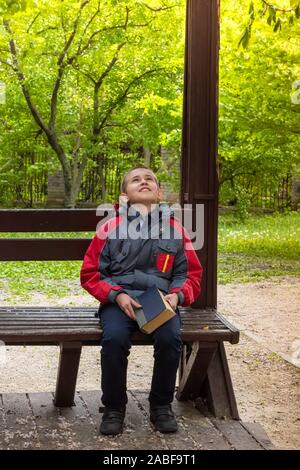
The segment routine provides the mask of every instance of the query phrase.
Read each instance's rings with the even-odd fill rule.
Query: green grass
[[[94,234],[94,232],[15,232],[17,233],[11,232],[0,232],[0,238],[92,238]]]
[[[19,300],[24,300],[34,292],[38,292],[52,298],[72,295],[72,292],[75,287],[77,295],[81,290],[79,282],[80,269],[82,264],[81,261],[18,261],[13,262],[0,262],[0,299],[1,297],[1,290],[6,293],[6,301],[13,301],[14,297],[18,296]],[[94,232],[69,232],[63,233],[38,232],[34,233],[0,233],[0,238],[92,238]]]
[[[218,275],[220,283],[241,282],[246,282],[269,278],[274,276],[295,275],[300,275],[300,213],[290,212],[284,214],[257,216],[252,216],[243,223],[236,221],[232,215],[224,215],[219,218],[219,244]]]
[[[16,296],[23,300],[32,294],[38,292],[53,298],[57,297],[70,296],[75,287],[77,295],[80,289],[79,278],[81,265],[81,261],[72,261],[68,262],[62,261],[48,262],[38,261],[34,262],[30,261],[24,261],[20,262],[0,262],[0,299],[1,297],[1,291],[6,293],[6,300],[11,301]]]
[[[239,222],[231,215],[222,215],[219,219],[218,283],[248,282],[265,279],[275,276],[294,275],[300,275],[300,215],[294,212],[278,215],[252,216],[243,223]],[[21,262],[0,262],[0,300],[4,292],[7,300],[12,299],[16,296],[24,300],[34,292],[39,292],[47,295],[51,298],[72,295],[72,291],[76,288],[76,295],[80,291],[79,280],[81,261],[63,262],[65,261],[47,262],[38,261],[36,262],[25,261]],[[80,236],[89,238],[93,235],[89,232],[77,234],[51,234],[18,234],[19,237],[29,236],[36,237],[64,237]],[[1,237],[16,236],[15,234],[2,234]]]

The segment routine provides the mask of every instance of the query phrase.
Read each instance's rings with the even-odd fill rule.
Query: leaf
[[[270,14],[267,20],[267,22],[270,26],[272,24],[273,18],[271,14]]]
[[[242,45],[244,49],[246,49],[249,43],[250,35],[249,29],[250,28],[246,27],[242,36],[238,44],[238,46]]]
[[[281,21],[282,20],[278,19],[275,25],[273,30],[275,31],[273,32],[277,32],[278,29],[281,29]]]
[[[272,22],[276,23],[276,11],[274,7],[272,6],[270,6],[269,9],[269,16],[267,21],[270,26],[272,23]]]

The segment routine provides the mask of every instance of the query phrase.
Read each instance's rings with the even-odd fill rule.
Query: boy
[[[152,333],[154,348],[154,366],[149,400],[150,404],[150,418],[156,430],[165,433],[177,431],[177,424],[171,406],[175,389],[176,375],[182,348],[178,305],[188,306],[196,299],[200,292],[202,268],[185,230],[175,218],[166,204],[159,204],[161,193],[159,183],[154,173],[142,165],[127,172],[122,180],[121,193],[126,203],[121,206],[116,216],[104,223],[97,232],[85,255],[81,271],[81,286],[99,300],[101,304],[99,311],[103,333],[101,356],[102,378],[101,376],[102,400],[105,407],[100,429],[100,433],[114,435],[122,432],[127,400],[126,387],[127,359],[131,345],[130,339],[132,334],[138,328],[133,307],[139,307],[136,297],[149,287],[155,285],[165,294],[165,298],[176,311],[176,315]]]

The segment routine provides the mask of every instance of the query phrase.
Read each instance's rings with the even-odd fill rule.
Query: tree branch
[[[126,16],[124,26],[125,31],[127,28],[128,23],[129,19],[129,13],[130,11],[127,5],[126,8]]]
[[[119,44],[113,58],[104,71],[98,79],[98,80],[91,75],[91,73],[84,70],[79,67],[78,65],[72,64],[72,67],[80,73],[82,74],[91,80],[94,84],[98,86],[98,91],[104,79],[108,74],[111,70],[118,59],[118,54],[119,52],[126,43],[126,41],[122,42],[124,43]]]
[[[250,172],[244,171],[246,172],[234,173],[234,172],[229,176],[224,178],[220,178],[219,183],[219,185],[221,185],[225,183],[226,181],[230,181],[237,177],[242,176],[247,176],[245,175],[252,176],[256,176],[256,172],[254,171]]]
[[[97,83],[97,80],[88,72],[80,68],[78,65],[72,64],[72,67],[80,73],[88,78],[95,84]]]
[[[80,55],[87,49],[92,45],[92,42],[95,36],[105,31],[107,31],[117,29],[123,29],[124,27],[124,25],[116,25],[118,26],[105,27],[101,29],[94,31],[87,41],[85,45],[82,48],[79,44],[76,54],[69,59],[69,61],[73,61],[76,57]]]
[[[106,127],[120,127],[125,128],[130,125],[139,124],[140,124],[140,121],[136,119],[132,120],[130,120],[123,123],[111,122],[106,124]]]
[[[16,74],[22,90],[24,96],[32,115],[39,127],[43,129],[43,130],[48,136],[49,132],[49,129],[38,112],[35,106],[32,101],[30,94],[25,84],[25,77],[19,66],[17,52],[15,42],[12,36],[12,33],[8,19],[4,19],[3,24],[5,29],[8,33],[10,37],[9,44],[10,51],[12,59],[12,66]]]
[[[46,28],[38,31],[35,33],[38,35],[50,30],[58,30],[58,27],[56,26],[50,26]]]
[[[159,8],[152,7],[149,5],[143,2],[142,3],[143,5],[150,10],[156,13],[157,12],[168,10],[176,7],[176,5],[174,5],[166,7],[157,7]]]
[[[73,30],[69,38],[66,42],[64,47],[59,57],[57,62],[58,68],[58,72],[56,80],[54,86],[51,98],[51,110],[49,124],[49,129],[53,130],[55,123],[56,117],[57,103],[58,91],[60,87],[63,74],[67,63],[64,63],[64,59],[74,39],[76,34],[79,21],[82,11],[87,4],[88,4],[90,0],[86,0],[81,4],[76,18],[73,26]]]
[[[42,13],[38,12],[37,14],[30,24],[27,29],[27,33],[31,32],[30,31],[30,30],[40,15]]]
[[[94,13],[90,19],[85,27],[83,32],[82,35],[81,39],[78,46],[77,53],[76,55],[79,55],[80,53],[82,42],[85,35],[87,31],[87,30],[94,20],[100,11],[100,1],[98,1],[98,4],[96,12]]]
[[[112,59],[104,71],[99,78],[97,82],[99,84],[99,88],[100,87],[104,79],[109,73],[110,72],[117,61],[120,50],[124,47],[127,42],[128,41],[124,41],[117,46],[117,49]]]
[[[125,89],[112,104],[107,111],[99,126],[95,129],[94,130],[94,135],[99,135],[107,120],[114,110],[127,96],[129,92],[132,87],[133,86],[138,83],[147,76],[148,76],[161,70],[165,70],[163,68],[159,68],[159,69],[148,70],[139,76],[134,78],[127,86]]]
[[[140,24],[134,24],[130,25],[129,22],[129,15],[130,11],[128,7],[126,5],[126,15],[125,19],[124,24],[104,27],[93,32],[85,44],[85,45],[82,46],[82,42],[81,40],[76,53],[76,54],[68,60],[73,62],[76,57],[80,55],[91,46],[94,38],[98,35],[104,32],[111,31],[119,29],[123,29],[126,31],[128,27],[147,27],[151,22],[150,20],[148,23]],[[91,23],[91,19],[90,21],[87,26]],[[93,15],[95,16],[97,12]],[[87,28],[86,26],[85,30],[85,32]]]
[[[48,141],[50,145],[57,155],[60,162],[64,171],[65,176],[70,174],[70,165],[66,157],[63,149],[59,143],[55,134],[53,130],[48,127],[39,113],[32,100],[29,90],[27,89],[25,77],[19,66],[16,46],[12,34],[11,28],[8,20],[3,20],[3,24],[5,29],[8,33],[10,37],[9,44],[14,70],[15,72],[25,99],[32,116],[40,129],[44,132]]]
[[[283,9],[276,6],[272,4],[265,0],[262,0],[262,1],[266,6],[275,10],[276,11],[284,13],[289,13],[295,10],[293,8]]]
[[[8,62],[4,60],[0,59],[0,63],[9,67],[15,72],[16,72],[16,70],[14,66]]]

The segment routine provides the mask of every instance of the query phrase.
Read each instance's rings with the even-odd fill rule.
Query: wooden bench
[[[99,346],[102,333],[97,316],[97,309],[90,307],[69,307],[1,306],[0,311],[0,340],[7,345],[60,345],[60,355],[55,396],[55,406],[68,407],[73,405],[78,370],[82,346]],[[227,417],[239,420],[238,412],[224,347],[225,340],[235,345],[239,340],[239,331],[213,309],[197,309],[181,307],[182,319],[182,336],[184,345],[179,372],[179,384],[176,396],[181,401],[200,398],[215,417]],[[0,232],[63,232],[94,231],[99,220],[94,209],[80,209],[72,210],[51,209],[47,210],[0,210]],[[41,260],[82,260],[90,240],[85,238],[47,238],[0,238],[0,261]],[[138,331],[133,338],[133,345],[151,345],[151,339]]]

